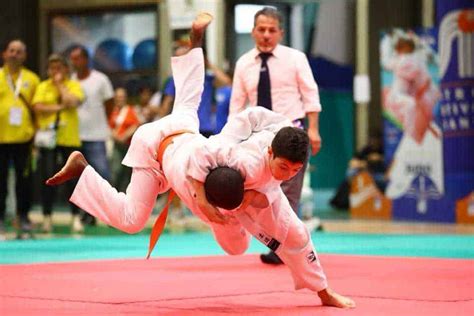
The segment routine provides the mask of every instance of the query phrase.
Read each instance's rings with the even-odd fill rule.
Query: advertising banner
[[[395,29],[382,33],[380,44],[385,161],[389,169],[387,187],[385,194],[392,202],[392,215],[394,219],[424,220],[429,221],[474,223],[474,8],[474,1],[437,1],[437,28],[410,30]]]
[[[450,1],[437,1],[437,22],[439,26],[439,52],[440,84],[442,95],[440,110],[440,125],[443,131],[443,151],[445,167],[445,180],[446,196],[451,206],[456,208],[457,222],[469,222],[474,223],[474,79],[474,1],[466,0],[454,0]],[[471,207],[462,208],[464,204]]]
[[[441,96],[439,85],[437,43],[436,29],[408,30],[394,29],[382,34],[381,43],[382,92],[384,125],[384,145],[385,161],[388,167],[388,182],[385,195],[392,200],[392,217],[397,219],[412,219],[438,221],[454,221],[454,211],[446,210],[441,202],[445,193],[444,180],[442,131],[437,120]]]

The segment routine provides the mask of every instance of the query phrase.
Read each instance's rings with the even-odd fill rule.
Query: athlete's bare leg
[[[89,165],[87,161],[83,155],[79,151],[75,151],[71,153],[62,169],[53,176],[46,181],[46,185],[58,185],[63,183],[71,179],[80,177],[85,168]]]

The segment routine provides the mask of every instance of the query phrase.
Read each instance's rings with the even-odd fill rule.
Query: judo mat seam
[[[201,299],[206,299],[223,298],[245,296],[250,296],[272,294],[280,293],[281,294],[290,294],[294,295],[295,291],[265,291],[263,292],[257,292],[241,293],[222,295],[212,295],[188,297],[171,298],[135,301],[121,302],[90,301],[86,300],[67,299],[40,297],[9,295],[0,295],[0,297],[34,300],[54,301],[76,303],[100,304],[107,305],[129,305],[147,303],[151,303],[173,301],[181,301]],[[437,303],[454,303],[474,301],[474,298],[451,300],[421,299],[417,299],[398,297],[393,297],[373,296],[344,293],[344,295],[355,298],[362,298],[386,300],[420,302]],[[314,297],[314,294],[306,293],[298,293],[295,295],[304,295]]]

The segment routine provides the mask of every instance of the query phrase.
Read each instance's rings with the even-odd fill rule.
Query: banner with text
[[[446,200],[449,207],[454,209],[462,200],[469,207],[456,210],[457,221],[474,223],[474,56],[474,0],[458,0],[444,1],[438,0],[436,4],[437,22],[439,29],[439,61],[440,85],[442,94],[439,123],[443,131],[443,146]]]
[[[431,29],[411,30],[395,29],[382,33],[380,45],[383,113],[384,119],[384,145],[385,161],[389,169],[386,196],[392,200],[392,217],[396,219],[410,219],[434,221],[454,221],[454,212],[440,204],[445,194],[443,160],[443,133],[438,121],[441,96],[438,73],[439,66],[436,28]]]

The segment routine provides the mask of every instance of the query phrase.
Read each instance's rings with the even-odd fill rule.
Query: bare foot
[[[88,165],[88,163],[83,155],[78,151],[73,151],[68,158],[63,168],[53,176],[46,181],[46,185],[58,185],[63,183],[71,179],[79,177]]]
[[[206,12],[202,12],[198,14],[193,22],[191,29],[190,37],[191,41],[191,47],[193,48],[202,46],[202,40],[206,29],[213,19],[212,15]]]
[[[356,306],[355,302],[351,299],[342,295],[338,294],[329,288],[325,288],[327,289],[318,292],[318,296],[319,296],[323,304],[324,305],[328,306],[332,306],[340,308],[353,308]]]

